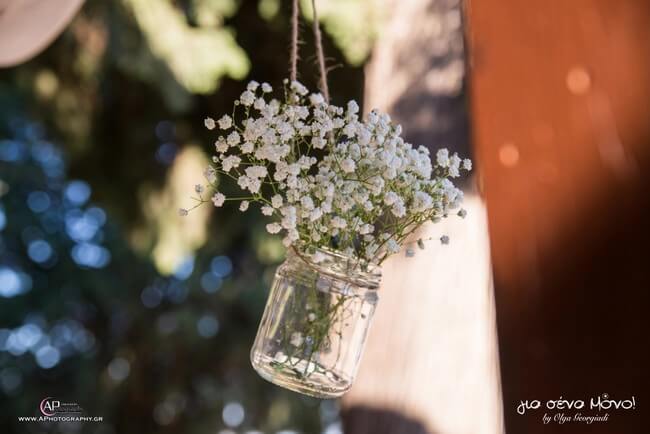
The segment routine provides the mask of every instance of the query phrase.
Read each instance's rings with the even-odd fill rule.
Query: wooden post
[[[506,428],[509,433],[587,432],[592,433],[648,433],[650,429],[646,403],[650,400],[648,383],[650,282],[649,261],[650,225],[650,2],[635,0],[528,0],[469,0],[467,7],[470,66],[471,111],[476,148],[488,209],[497,309]],[[613,399],[636,397],[637,408],[627,411],[600,411],[585,409],[580,413],[591,415],[609,413],[608,422],[559,426],[555,421],[543,425],[542,415],[559,413],[545,408],[520,415],[515,411],[520,400],[589,399],[606,393]],[[572,417],[577,411],[563,411]]]

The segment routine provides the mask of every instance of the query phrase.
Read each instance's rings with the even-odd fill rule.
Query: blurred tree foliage
[[[22,66],[0,71],[0,399],[2,432],[44,432],[46,426],[19,424],[16,417],[34,415],[41,399],[48,395],[79,403],[89,414],[104,416],[105,424],[65,424],[47,429],[69,432],[135,433],[152,432],[215,433],[229,424],[239,430],[320,432],[336,420],[336,403],[307,399],[265,383],[249,366],[248,355],[274,269],[283,256],[281,245],[265,233],[259,217],[227,208],[217,214],[206,208],[184,220],[177,217],[177,207],[187,204],[213,141],[203,127],[203,117],[227,112],[249,78],[279,86],[287,71],[289,2],[229,0],[89,0],[67,30],[47,51]],[[361,99],[363,86],[361,65],[368,54],[375,28],[368,3],[323,0],[321,13],[326,31],[325,49],[332,65],[342,65],[329,74],[333,100],[343,103],[351,98]],[[313,89],[316,81],[311,30],[303,25],[299,78]],[[310,17],[307,3],[302,10]]]

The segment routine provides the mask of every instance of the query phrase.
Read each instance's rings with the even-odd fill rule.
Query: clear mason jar
[[[381,277],[380,268],[332,251],[319,250],[312,256],[289,248],[286,259],[277,270],[251,353],[251,362],[256,371],[266,380],[294,391],[320,398],[333,398],[343,395],[351,386],[355,378],[373,314],[378,300],[377,294]]]

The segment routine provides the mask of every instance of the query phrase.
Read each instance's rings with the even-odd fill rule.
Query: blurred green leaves
[[[0,383],[21,377],[13,396],[0,396],[3,432],[25,432],[13,416],[33,413],[45,390],[79,402],[90,411],[106,418],[104,433],[177,432],[214,433],[223,427],[222,412],[228,402],[237,401],[246,409],[246,419],[237,432],[255,429],[273,433],[284,429],[316,434],[331,421],[319,418],[319,403],[282,390],[261,380],[249,366],[248,355],[276,263],[281,262],[284,250],[279,240],[268,235],[259,216],[227,208],[215,212],[207,206],[183,220],[177,216],[177,207],[192,205],[193,185],[203,180],[201,167],[215,140],[203,127],[203,118],[230,112],[234,100],[252,77],[278,85],[287,74],[290,2],[278,0],[88,0],[65,32],[43,54],[16,68],[0,71],[0,140],[9,150],[22,149],[20,163],[0,162],[0,191],[5,228],[0,231],[0,261],[29,273],[34,283],[31,292],[3,301],[0,328],[14,331],[30,321],[40,324],[43,333],[72,318],[95,336],[96,346],[88,353],[66,356],[52,370],[40,369],[29,353],[19,357],[0,353]],[[92,206],[104,209],[108,223],[96,235],[113,259],[103,268],[80,268],[74,261],[75,245],[66,234],[65,219],[80,225],[79,216],[60,206],[49,209],[61,229],[24,243],[23,234],[32,234],[46,213],[34,213],[26,203],[33,191],[46,192],[53,202],[69,179],[84,180],[92,190]],[[334,18],[324,0],[318,0],[324,24],[326,53],[333,63],[355,58],[346,45],[371,27],[363,28],[367,5],[353,0],[332,14],[356,14],[344,20],[354,38],[331,38]],[[332,95],[336,101],[362,98],[362,67],[350,65],[331,71]],[[64,175],[47,183],[29,155],[47,142],[68,162]],[[300,76],[307,86],[315,87],[316,69],[311,61],[313,47],[309,25],[303,22]],[[43,238],[57,254],[58,262],[47,269],[29,259],[29,243]],[[214,260],[224,257],[232,259],[232,270],[226,275],[215,274]],[[84,244],[76,259],[104,251]],[[89,425],[72,433],[97,432]],[[32,243],[33,254],[44,245]]]
[[[236,2],[228,0],[193,1],[190,9],[197,25],[191,26],[182,10],[175,6],[171,0],[123,0],[124,5],[132,15],[144,38],[145,47],[118,53],[121,66],[145,80],[161,86],[172,91],[162,93],[170,108],[180,111],[186,108],[188,94],[210,94],[217,89],[221,80],[226,76],[241,81],[250,71],[250,60],[244,51],[235,40],[233,30],[222,25],[223,18],[232,15],[236,9]],[[186,94],[179,96],[180,90],[157,72],[157,62],[163,62],[174,79]],[[123,41],[127,45],[132,41]]]
[[[368,58],[378,31],[381,18],[380,9],[375,1],[361,0],[317,0],[316,4],[318,16],[326,32],[330,34],[337,45],[342,51],[348,63],[357,66],[362,64]],[[301,6],[303,13],[309,20],[313,20],[312,0],[301,0]]]

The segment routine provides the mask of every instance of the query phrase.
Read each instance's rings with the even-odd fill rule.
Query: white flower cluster
[[[450,180],[471,169],[471,160],[462,159],[444,149],[438,151],[433,165],[427,148],[413,146],[401,139],[401,126],[392,124],[388,114],[371,111],[365,119],[360,118],[358,104],[351,100],[345,108],[326,104],[321,94],[312,94],[299,82],[285,82],[285,102],[270,98],[271,85],[251,82],[235,104],[235,113],[242,113],[243,119],[240,123],[226,114],[216,121],[208,117],[204,123],[209,130],[218,128],[220,134],[215,143],[214,166],[207,168],[204,174],[213,187],[217,175],[231,178],[245,194],[234,198],[226,198],[222,192],[215,192],[211,200],[218,208],[230,199],[240,201],[239,210],[246,211],[252,203],[259,204],[262,213],[274,220],[265,227],[271,234],[283,233],[285,247],[295,245],[303,249],[326,247],[378,264],[391,254],[398,252],[407,236],[428,220],[437,221],[459,207],[464,196]],[[463,209],[457,213],[464,216]]]

